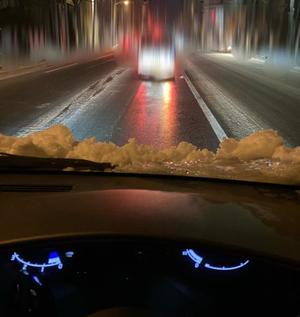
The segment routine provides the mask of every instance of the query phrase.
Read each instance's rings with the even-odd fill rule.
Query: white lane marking
[[[79,64],[77,62],[75,63],[70,64],[55,68],[56,69],[52,69],[50,70],[44,72],[46,73],[50,73],[58,71],[62,69],[65,69]]]
[[[224,140],[227,136],[225,132],[212,113],[201,96],[200,95],[195,87],[191,81],[186,74],[184,74],[184,78],[186,82],[194,96],[203,112],[206,118],[209,122],[213,130],[217,137],[220,142]]]
[[[101,63],[97,63],[97,64],[86,67],[86,69],[89,69],[94,68],[98,66],[106,64],[111,62],[115,59],[110,59],[106,61]]]
[[[35,108],[40,109],[42,109],[46,107],[51,105],[51,103],[45,103],[35,106]]]
[[[289,71],[296,73],[300,73],[300,67],[296,66],[295,68],[294,66],[292,70]]]
[[[249,59],[249,62],[255,64],[264,64],[266,63],[266,59],[252,57],[252,58]]]
[[[198,66],[190,61],[188,61],[187,64],[188,69],[192,77],[201,85],[202,89],[207,95],[215,110],[220,116],[225,124],[230,130],[233,138],[241,139],[251,134],[255,131],[267,129],[272,129],[272,127],[268,124],[254,112],[249,104],[228,93],[205,73],[197,71]]]
[[[24,71],[20,71],[18,74],[18,72],[5,75],[2,78],[0,73],[0,81],[2,81],[13,78],[18,77],[25,76],[23,75],[28,75],[40,72],[44,70],[43,67],[43,66],[32,69],[27,69],[29,70],[24,69]],[[46,67],[45,65],[44,69]]]
[[[95,60],[100,60],[108,57],[112,57],[113,59],[113,54],[110,53],[110,54],[103,55],[94,59]]]

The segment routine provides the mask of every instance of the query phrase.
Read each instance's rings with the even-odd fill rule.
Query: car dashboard
[[[3,250],[0,259],[2,264],[0,276],[2,293],[0,297],[1,307],[1,316],[110,316],[111,310],[120,311],[126,309],[128,316],[216,316],[226,311],[235,316],[295,316],[299,313],[300,283],[300,272],[289,265],[222,248],[196,244],[133,238],[94,238],[85,239],[74,239],[63,241],[49,241],[41,243],[26,244]]]
[[[291,316],[296,317],[300,315],[300,218],[299,209],[300,197],[298,188],[239,182],[157,176],[61,173],[20,175],[11,173],[0,176],[0,282],[0,316],[59,316],[115,316],[218,316],[222,315],[239,316]]]

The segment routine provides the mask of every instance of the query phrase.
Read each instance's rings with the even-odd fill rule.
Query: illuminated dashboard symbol
[[[182,252],[183,257],[184,256],[187,256],[191,258],[195,263],[195,268],[198,268],[203,260],[203,257],[202,257],[197,254],[191,249],[187,249]]]
[[[249,260],[245,260],[247,261],[243,262],[236,266],[227,267],[223,266],[214,266],[207,263],[204,265],[206,269],[207,268],[213,270],[226,271],[237,270],[247,265],[250,261]]]
[[[245,261],[240,263],[239,265],[233,266],[218,266],[210,265],[210,264],[206,262],[207,263],[204,262],[204,258],[197,254],[194,250],[190,249],[187,249],[182,252],[183,257],[184,256],[188,256],[195,264],[195,268],[198,268],[202,262],[206,263],[203,266],[207,269],[221,271],[228,271],[237,270],[242,268],[246,266],[251,261],[247,260]]]
[[[73,257],[74,253],[73,251],[67,251],[66,253],[65,251],[65,256],[69,258]]]
[[[22,268],[23,271],[30,267],[38,268],[42,271],[40,272],[44,272],[45,268],[53,267],[57,267],[58,269],[62,269],[63,267],[63,265],[57,252],[51,252],[49,256],[48,261],[47,263],[32,263],[21,258],[18,253],[15,252],[12,254],[11,261],[16,261],[23,265]]]

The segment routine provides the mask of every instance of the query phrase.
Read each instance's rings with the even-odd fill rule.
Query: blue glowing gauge
[[[186,250],[182,252],[183,256],[189,256],[195,263],[195,268],[198,268],[203,260],[203,257],[202,257],[197,254],[191,249],[186,249]]]
[[[22,270],[25,271],[28,267],[39,268],[41,272],[44,272],[45,268],[56,267],[61,270],[63,268],[63,264],[57,252],[54,251],[49,254],[48,261],[47,263],[32,263],[21,258],[19,254],[15,252],[12,254],[11,261],[16,261],[21,264],[22,264]]]
[[[203,266],[206,268],[213,270],[226,271],[237,270],[245,266],[249,263],[249,260],[246,260],[246,261],[239,264],[240,265],[232,266],[227,266],[229,267],[223,266],[213,266],[207,263]]]
[[[204,258],[197,254],[194,250],[190,249],[187,249],[182,252],[183,257],[184,256],[188,256],[195,264],[195,268],[201,267],[200,266],[202,262],[204,263],[203,267],[207,269],[221,271],[228,271],[237,270],[242,268],[246,266],[251,261],[247,260],[245,261],[240,263],[240,264],[233,266],[219,266],[211,265],[208,263],[204,261]]]

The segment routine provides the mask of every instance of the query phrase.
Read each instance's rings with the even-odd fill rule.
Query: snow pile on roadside
[[[234,139],[226,139],[220,145],[216,153],[203,149],[199,149],[187,142],[182,142],[177,145],[166,149],[160,150],[148,145],[141,145],[131,138],[128,143],[120,147],[112,143],[97,142],[96,138],[89,138],[82,141],[75,140],[71,132],[66,126],[56,125],[46,130],[22,137],[0,135],[0,152],[21,155],[43,157],[68,158],[76,158],[85,159],[97,162],[110,162],[117,166],[117,171],[130,172],[157,173],[170,174],[252,180],[281,183],[300,184],[300,146],[295,148],[285,147],[283,138],[273,130],[258,131],[239,141]]]

